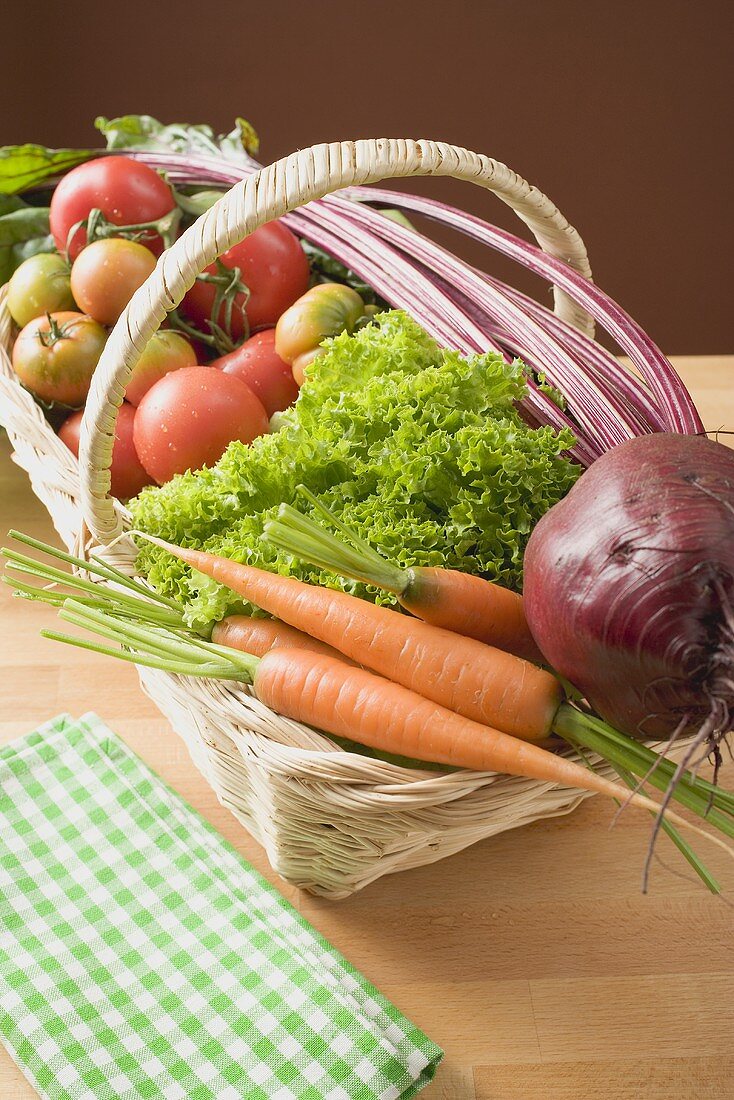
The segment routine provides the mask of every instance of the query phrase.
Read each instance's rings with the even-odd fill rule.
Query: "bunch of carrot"
[[[251,683],[259,699],[279,714],[385,752],[446,765],[509,774],[600,793],[658,815],[659,804],[639,792],[629,774],[617,768],[632,792],[578,763],[548,750],[542,744],[558,730],[570,731],[580,742],[584,716],[564,702],[563,688],[552,673],[519,656],[460,633],[462,605],[467,609],[467,633],[475,632],[477,602],[485,609],[484,619],[507,647],[527,652],[529,635],[520,598],[476,577],[468,588],[463,575],[444,570],[421,570],[411,603],[415,618],[341,593],[144,535],[150,541],[275,617],[272,621],[235,616],[215,626],[210,642],[199,639],[188,630],[174,605],[100,562],[84,563],[58,550],[53,555],[128,589],[119,604],[113,591],[69,574],[62,574],[75,595],[46,593],[60,608],[61,617],[125,647],[118,649],[47,631],[47,636],[146,665],[188,675],[217,676]],[[730,837],[734,837],[733,807],[691,782],[682,801]],[[673,827],[673,823],[702,832],[668,809],[663,825],[712,889],[718,888]],[[11,569],[35,572],[23,555],[5,550]],[[454,631],[429,621],[437,606],[443,621],[449,607]],[[15,582],[19,596],[46,598],[37,589]],[[712,840],[732,851],[717,837],[703,833]]]
[[[259,698],[275,712],[331,733],[384,751],[436,763],[526,777],[603,794],[658,815],[661,806],[640,793],[631,779],[632,792],[587,768],[540,745],[562,726],[570,731],[580,724],[567,714],[560,682],[548,671],[481,641],[367,602],[343,592],[319,587],[197,550],[174,546],[148,535],[142,536],[278,619],[287,629],[286,637],[259,660],[252,683]],[[217,630],[216,638],[251,649],[252,622],[243,617],[239,623],[228,622]],[[703,832],[668,809],[662,824],[703,877],[709,876],[671,824]],[[451,571],[429,570],[423,587],[426,618],[432,605],[431,587],[445,589],[453,584]],[[702,800],[693,808],[734,838],[734,819]],[[503,590],[480,579],[485,601],[506,600]],[[729,846],[707,832],[703,834],[734,855]],[[313,639],[330,649],[328,653],[313,651]],[[462,574],[455,574],[459,593],[464,592]]]

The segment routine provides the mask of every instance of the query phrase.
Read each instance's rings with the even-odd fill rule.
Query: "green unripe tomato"
[[[45,314],[72,310],[76,308],[70,285],[70,269],[64,258],[57,253],[41,253],[28,258],[16,270],[9,281],[7,301],[8,308],[15,322],[22,328],[34,319]]]
[[[278,320],[275,331],[275,347],[278,354],[284,361],[292,365],[300,357],[316,350],[324,339],[345,332],[352,333],[365,311],[365,305],[359,294],[351,288],[341,284],[327,283],[314,286],[285,311]]]
[[[23,386],[45,403],[79,407],[85,402],[93,374],[107,339],[106,329],[90,317],[76,312],[63,311],[35,318],[22,329],[13,346],[12,365]]]

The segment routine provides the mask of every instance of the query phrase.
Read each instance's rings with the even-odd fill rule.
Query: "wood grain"
[[[734,1061],[731,1057],[715,1058],[684,1058],[627,1060],[612,1062],[570,1062],[521,1066],[482,1066],[475,1073],[476,1090],[470,1100],[531,1100],[536,1097],[546,1100],[676,1100],[720,1100],[731,1095],[731,1083],[734,1079]]]
[[[733,911],[689,878],[666,841],[659,849],[667,867],[656,866],[649,896],[640,894],[640,872],[648,835],[646,819],[629,813],[611,830],[612,809],[593,799],[567,818],[537,824],[482,843],[439,864],[382,879],[362,893],[338,904],[310,897],[276,879],[256,844],[220,805],[191,762],[182,743],[139,689],[134,670],[44,641],[37,630],[53,621],[52,610],[12,600],[0,590],[0,743],[19,735],[58,712],[96,710],[154,769],[213,824],[331,940],[447,1052],[435,1082],[422,1093],[431,1100],[729,1100],[734,1094],[734,1065],[730,1052],[734,1010]],[[680,359],[677,364],[695,396],[708,429],[734,428],[734,358]],[[20,471],[11,464],[6,439],[0,442],[0,531],[14,527],[51,540],[51,524]],[[26,1100],[36,1094],[0,1048],[0,1099]],[[714,848],[701,853],[733,893],[734,866]],[[724,781],[734,785],[734,768],[728,764]]]

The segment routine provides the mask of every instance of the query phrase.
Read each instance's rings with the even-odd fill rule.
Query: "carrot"
[[[343,661],[320,654],[307,654],[301,650],[272,650],[259,661],[253,683],[258,698],[277,713],[334,734],[383,751],[450,766],[526,777],[596,792],[627,801],[630,791],[569,759],[457,714],[399,685],[360,668],[344,666]],[[645,797],[645,810],[658,805]]]
[[[361,669],[349,669],[338,660],[341,678],[333,671],[331,659],[310,652],[301,654],[300,680],[273,660],[283,650],[274,650],[264,665],[250,654],[205,641],[183,630],[181,616],[172,600],[158,610],[177,611],[170,622],[154,613],[148,589],[100,562],[86,562],[15,532],[13,536],[52,558],[114,578],[121,588],[106,589],[104,598],[88,590],[87,583],[37,559],[9,552],[9,565],[55,586],[36,588],[4,577],[22,597],[50,603],[60,609],[60,617],[119,644],[116,648],[75,636],[42,630],[43,635],[91,651],[108,654],[124,661],[184,675],[254,683],[271,706],[329,731],[344,733],[351,739],[356,728],[363,742],[389,754],[392,747],[408,748],[408,736],[412,733],[411,753],[442,761],[525,774],[621,797],[623,788],[613,791],[602,778],[586,771],[569,773],[569,762],[470,722],[456,723],[456,716],[438,707],[426,707],[426,701],[373,676],[364,681]],[[553,727],[578,747],[587,745],[607,757],[610,737],[616,746],[611,760],[626,783],[634,786],[633,772],[646,775],[654,785],[666,788],[667,776],[658,774],[675,765],[610,729],[596,719],[564,703]],[[672,793],[676,799],[726,836],[734,838],[733,795],[686,773]],[[655,802],[640,802],[635,791],[634,804],[647,806],[710,890],[719,893],[719,885],[671,824],[671,819],[687,825]],[[315,669],[335,696],[330,716],[314,710],[303,676],[311,677]],[[55,587],[61,582],[79,591],[74,601]],[[427,717],[422,729],[414,728],[416,714]],[[514,759],[508,758],[508,741],[514,745]],[[367,719],[388,724],[370,728]],[[402,724],[396,728],[389,722],[397,717]],[[327,660],[327,669],[312,662]],[[644,752],[642,764],[633,754]]]
[[[260,619],[245,615],[232,615],[215,624],[211,634],[211,640],[217,644],[230,647],[256,656],[261,657],[274,648],[284,648],[308,650],[337,658],[348,664],[353,664],[349,659],[338,653],[336,649],[276,619]]]
[[[259,663],[252,683],[257,697],[276,713],[384,752],[484,772],[495,772],[544,781],[550,784],[598,793],[660,816],[661,806],[652,799],[624,787],[568,759],[494,729],[465,718],[365,669],[344,666],[344,662],[321,654],[290,649],[272,649]],[[725,842],[666,808],[662,820],[691,830],[722,847],[733,857],[734,851]]]
[[[544,663],[544,659],[532,636],[525,617],[521,595],[475,575],[437,567],[400,567],[382,556],[305,489],[300,492],[318,512],[338,529],[343,539],[326,530],[312,519],[289,505],[281,505],[277,519],[266,524],[264,535],[267,540],[297,558],[346,577],[379,587],[394,594],[401,605],[413,615],[429,623],[481,641],[538,664]]]
[[[376,749],[417,759],[486,772],[499,772],[598,793],[659,815],[662,807],[652,799],[626,789],[575,762],[458,715],[397,684],[322,653],[281,647],[273,648],[260,658],[186,636],[166,628],[141,625],[68,599],[59,617],[124,646],[117,649],[81,638],[44,630],[43,636],[137,664],[185,675],[229,679],[251,684],[259,700],[278,714]],[[734,851],[722,839],[694,826],[667,807],[663,821],[683,826],[708,838],[734,856]]]
[[[206,575],[229,588],[272,615],[330,645],[356,662],[466,717],[531,742],[548,738],[564,693],[553,675],[511,654],[335,590],[326,589],[197,550],[178,547],[149,535],[135,532]]]

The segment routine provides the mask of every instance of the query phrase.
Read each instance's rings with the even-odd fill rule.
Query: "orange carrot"
[[[346,577],[379,587],[394,594],[403,608],[426,622],[481,641],[538,664],[545,661],[532,636],[525,617],[521,595],[477,576],[443,568],[414,566],[403,568],[386,559],[305,489],[301,488],[301,493],[316,511],[338,529],[342,539],[290,505],[282,505],[277,518],[266,525],[264,535],[267,540],[299,559]]]
[[[348,664],[354,664],[334,648],[276,619],[265,619],[244,615],[231,615],[216,624],[212,630],[211,639],[214,643],[232,648],[260,657],[275,648],[286,648],[312,651],[339,659]]]
[[[67,598],[58,616],[120,645],[116,647],[51,630],[41,630],[43,636],[136,664],[185,675],[238,681],[251,684],[257,697],[275,713],[380,750],[407,757],[481,771],[500,772],[606,795],[658,814],[662,807],[642,794],[631,792],[580,764],[466,718],[373,673],[312,650],[275,647],[261,658],[142,621],[136,625],[125,611],[124,617]],[[720,838],[704,832],[666,808],[666,819],[702,834],[734,855]]]
[[[645,796],[632,792],[570,760],[458,715],[397,684],[322,653],[277,646],[261,658],[184,635],[179,631],[132,621],[127,611],[123,617],[68,599],[59,612],[61,618],[120,645],[114,647],[77,636],[42,630],[46,637],[143,666],[161,669],[180,675],[227,679],[251,684],[258,698],[275,712],[340,737],[346,737],[367,746],[421,760],[536,779],[557,785],[600,793],[658,814],[662,806]],[[664,818],[709,838],[734,856],[734,851],[719,838],[699,829],[666,808]]]
[[[598,793],[658,815],[662,807],[652,799],[628,789],[573,761],[464,717],[364,669],[346,666],[343,661],[325,655],[279,647],[268,652],[258,663],[252,683],[257,697],[274,712],[324,731],[391,754],[485,772],[495,772],[534,779],[556,785]],[[703,835],[734,856],[734,852],[724,841],[665,808],[665,820]]]
[[[543,663],[544,659],[529,630],[520,595],[477,576],[438,567],[414,567],[406,570],[406,584],[402,591],[397,593],[400,604],[413,615],[429,623],[478,640],[535,663]]]
[[[563,694],[559,682],[550,673],[503,651],[339,591],[318,587],[193,549],[177,547],[144,533],[143,537],[252,602],[261,609],[337,649],[351,659],[468,718],[529,741],[540,741],[548,737]]]

